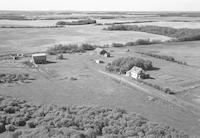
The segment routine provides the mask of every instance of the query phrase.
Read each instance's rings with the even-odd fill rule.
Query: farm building
[[[126,72],[126,76],[133,77],[131,78],[137,79],[141,79],[142,78],[144,74],[144,70],[141,68],[134,66],[132,69]]]
[[[32,54],[32,62],[36,64],[43,64],[47,62],[47,55],[44,53],[39,53],[35,54]]]
[[[101,60],[98,60],[98,59],[94,61],[98,64],[105,63]]]
[[[104,55],[106,57],[110,57],[110,53],[105,50],[101,48],[96,48],[95,51],[98,55]]]
[[[104,54],[104,57],[110,57],[110,52],[109,54],[108,52]]]

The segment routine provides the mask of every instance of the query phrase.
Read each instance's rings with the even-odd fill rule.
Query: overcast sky
[[[91,11],[89,10],[96,11],[126,11],[177,11],[200,11],[200,0],[0,0],[0,10],[78,10]]]

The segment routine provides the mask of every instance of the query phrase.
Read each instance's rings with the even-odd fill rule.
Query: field
[[[184,22],[180,21],[176,22],[170,21],[161,21],[159,22],[144,23],[138,23],[140,24],[135,23],[132,25],[138,25],[142,26],[151,25],[167,27],[180,28],[192,28],[190,29],[200,28],[200,23],[196,21],[197,22]]]
[[[152,76],[156,78],[161,78],[154,81],[158,80],[160,82],[154,82],[157,83],[161,82],[161,80],[163,80],[163,84],[166,88],[168,84],[174,85],[174,89],[177,91],[181,91],[185,89],[189,89],[191,87],[198,86],[199,82],[199,75],[198,77],[199,71],[199,53],[195,51],[198,49],[199,42],[192,42],[190,43],[176,43],[174,46],[174,43],[161,46],[160,45],[154,46],[150,49],[146,47],[144,48],[138,49],[138,51],[144,51],[148,53],[155,53],[161,55],[166,55],[174,57],[178,60],[186,62],[189,66],[183,65],[179,65],[175,63],[171,63],[167,61],[152,58],[152,57],[145,56],[143,57],[148,58],[153,61],[156,67],[163,67],[158,71],[152,71]],[[177,72],[172,72],[172,70],[176,70],[175,69],[179,71]],[[189,49],[188,51],[188,47],[190,47]]]
[[[0,39],[5,41],[0,41],[1,48],[1,52],[7,52],[10,50],[17,51],[27,52],[40,51],[44,51],[49,47],[53,46],[54,44],[65,43],[89,43],[96,44],[100,45],[109,44],[116,42],[125,43],[123,42],[135,41],[138,39],[146,39],[161,40],[165,41],[171,39],[168,37],[146,33],[136,32],[128,32],[130,33],[122,32],[118,32],[114,33],[107,31],[102,30],[103,26],[86,25],[88,26],[75,26],[63,28],[50,28],[52,29],[44,28],[40,29],[34,28],[23,29],[17,28],[6,29],[4,28],[0,29]],[[8,51],[7,51],[8,47],[10,47]],[[5,50],[2,49],[5,48]]]
[[[77,105],[93,107],[100,106],[107,108],[113,108],[118,107],[126,110],[129,112],[134,112],[143,116],[154,122],[168,125],[177,129],[182,130],[188,134],[197,138],[200,136],[200,124],[199,120],[200,116],[199,100],[200,80],[200,41],[182,42],[167,42],[173,38],[147,33],[131,31],[110,31],[102,30],[108,25],[85,25],[69,26],[67,25],[62,28],[38,28],[36,27],[54,25],[59,21],[69,21],[88,18],[96,19],[98,23],[134,22],[135,21],[156,21],[149,23],[137,23],[134,25],[148,25],[167,26],[177,28],[200,28],[199,17],[195,14],[196,17],[189,17],[185,15],[178,17],[166,15],[162,13],[133,13],[125,12],[121,13],[91,12],[74,12],[76,13],[68,12],[38,12],[34,13],[30,12],[18,12],[12,14],[13,18],[24,15],[23,19],[17,20],[8,18],[11,13],[1,13],[0,26],[33,26],[37,28],[0,28],[0,73],[8,73],[19,74],[28,73],[33,79],[24,83],[18,82],[0,84],[0,95],[11,96],[15,98],[25,99],[26,101],[31,102],[35,105],[46,104],[46,105],[53,104],[60,106],[70,106]],[[63,59],[58,59],[56,55],[47,55],[48,64],[42,64],[37,67],[26,66],[24,62],[30,60],[30,54],[37,52],[45,52],[49,47],[53,47],[57,44],[82,44],[84,43],[93,44],[97,46],[103,46],[111,54],[110,58],[99,55],[94,51],[86,51],[82,53],[63,53]],[[121,57],[129,57],[127,56],[140,58],[152,61],[154,69],[145,72],[150,75],[151,79],[145,79],[140,82],[121,74],[110,73],[105,70],[105,66],[112,61]],[[112,47],[112,43],[121,43],[134,42],[140,39],[147,40],[161,40],[159,44]],[[187,63],[187,65],[179,64],[139,53],[139,52],[155,54],[163,56],[169,56],[174,58],[178,61],[182,61]],[[145,84],[157,85],[162,88],[168,88],[174,92],[174,95],[167,94],[151,86]],[[27,56],[14,60],[7,55],[23,53]],[[104,61],[102,64],[96,64],[96,59]],[[3,138],[7,132],[0,135]]]

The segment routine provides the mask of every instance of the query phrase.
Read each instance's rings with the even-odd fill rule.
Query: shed
[[[94,61],[98,64],[105,63],[101,60],[95,59],[97,60]]]
[[[45,64],[47,61],[47,57],[46,53],[35,53],[37,54],[32,54],[32,62],[36,64]]]
[[[110,52],[109,54],[108,52],[104,54],[104,57],[110,57]]]
[[[126,76],[133,77],[131,78],[137,79],[141,79],[144,73],[144,70],[143,69],[136,66],[135,65],[132,69],[126,72]]]

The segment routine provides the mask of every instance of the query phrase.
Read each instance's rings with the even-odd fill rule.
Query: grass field
[[[106,58],[96,55],[93,51],[81,54],[64,54],[64,60],[55,60],[55,56],[50,56],[47,60],[54,62],[51,64],[41,65],[38,69],[20,68],[20,61],[16,61],[16,63],[9,63],[9,60],[0,65],[2,72],[3,66],[7,65],[7,67],[4,67],[4,71],[17,72],[27,72],[36,79],[33,82],[25,84],[19,84],[8,86],[3,85],[0,90],[0,94],[8,95],[20,98],[23,98],[34,103],[54,104],[63,105],[81,105],[98,106],[115,107],[119,107],[142,114],[154,121],[159,122],[165,123],[174,127],[185,131],[190,134],[199,134],[199,130],[197,121],[198,116],[192,114],[186,110],[174,106],[158,98],[153,102],[148,100],[148,95],[144,93],[139,89],[126,86],[117,81],[110,78],[99,73],[98,74],[98,70],[104,70],[105,64],[106,64],[121,54],[117,50],[113,49],[115,57],[111,58]],[[101,65],[95,64],[94,59],[101,59],[106,63]],[[154,91],[154,89],[149,89],[150,91]],[[77,79],[71,79],[72,77]]]
[[[149,71],[147,71],[153,79],[148,79],[143,81],[145,81],[152,84],[157,84],[164,88],[169,88],[177,92],[189,89],[199,85],[200,78],[199,73],[200,75],[199,64],[199,58],[194,54],[199,52],[192,52],[197,50],[198,48],[199,42],[191,42],[189,43],[179,43],[161,44],[146,46],[129,47],[130,51],[131,52],[125,53],[127,52],[121,52],[126,50],[126,48],[124,48],[116,49],[115,58],[119,57],[134,56],[150,60],[154,66],[154,67],[158,68],[157,70]],[[134,52],[140,52],[155,53],[161,55],[167,55],[172,56],[177,59],[181,61],[185,61],[187,62],[189,66],[184,65],[180,65],[172,62],[143,55]],[[186,50],[188,45],[192,46],[191,47],[190,50]],[[184,56],[184,55],[189,55],[185,57]]]
[[[108,31],[103,31],[101,26],[87,25],[85,26],[80,26],[61,28],[49,28],[51,29],[45,28],[39,29],[35,28],[21,29],[20,28],[16,29],[0,29],[0,39],[5,41],[0,42],[1,53],[8,53],[7,49],[13,50],[20,50],[26,52],[40,51],[44,51],[49,47],[55,44],[60,43],[89,43],[102,45],[105,44],[110,44],[116,42],[124,43],[127,42],[131,41],[135,41],[138,39],[146,39],[161,40],[163,41],[171,39],[168,37],[157,35],[145,33],[137,32],[117,32],[113,33]],[[5,48],[5,50],[2,49]]]
[[[164,27],[168,27],[179,28],[192,28],[190,29],[200,28],[200,22],[184,22],[178,21],[180,22],[165,21],[161,21],[159,22],[142,23],[135,23],[131,25],[137,25],[141,26],[152,25]]]

